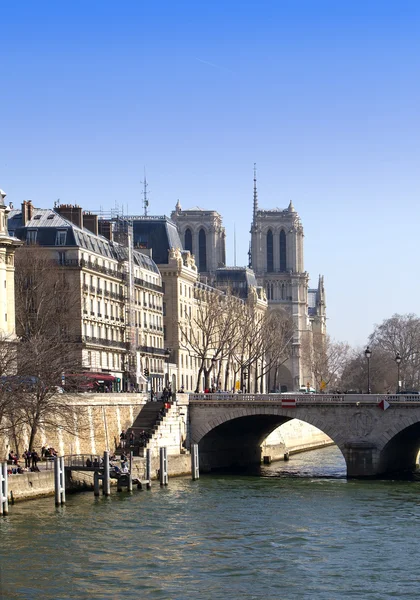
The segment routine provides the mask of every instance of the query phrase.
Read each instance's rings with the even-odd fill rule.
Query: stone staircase
[[[167,411],[164,407],[165,406],[164,402],[161,402],[149,402],[144,405],[131,427],[127,431],[127,436],[126,449],[132,449],[135,456],[143,456],[144,452],[153,436],[157,431]],[[132,431],[134,434],[134,445],[130,445],[129,438]],[[142,436],[142,431],[145,434]]]

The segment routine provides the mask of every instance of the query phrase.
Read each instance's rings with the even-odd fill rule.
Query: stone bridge
[[[199,445],[201,471],[208,471],[217,468],[259,464],[261,460],[261,444],[272,431],[289,420],[297,418],[320,429],[332,439],[341,451],[346,462],[348,477],[368,477],[414,471],[420,444],[420,395],[341,395],[316,394],[194,394],[190,395],[190,441]]]

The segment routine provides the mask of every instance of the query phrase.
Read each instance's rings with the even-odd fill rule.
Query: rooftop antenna
[[[256,167],[256,163],[254,163],[254,185],[253,206],[253,222],[255,226],[258,208],[257,187]]]
[[[144,170],[143,191],[143,204],[144,216],[147,216],[148,214],[149,199],[148,198],[148,190],[147,192],[148,185],[146,177],[146,170],[144,166]]]
[[[234,267],[236,267],[236,225],[234,222]]]

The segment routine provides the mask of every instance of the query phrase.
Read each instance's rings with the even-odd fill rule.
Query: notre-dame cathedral
[[[323,339],[326,333],[326,318],[325,295],[323,277],[319,276],[318,287],[314,289],[309,289],[309,275],[304,269],[304,236],[301,220],[291,201],[286,209],[260,209],[258,205],[256,173],[254,168],[253,210],[249,259],[249,266],[254,272],[258,285],[265,289],[270,310],[285,311],[292,316],[295,328],[291,358],[280,368],[280,372],[270,376],[269,387],[281,391],[296,391],[303,386],[312,385],[312,375],[310,367],[310,360],[305,360],[304,354],[312,352],[314,333]],[[215,211],[201,209],[197,207],[187,210],[182,210],[179,200],[170,217],[176,223],[184,248],[194,254],[200,274],[211,282],[218,268],[225,267],[225,232],[220,214]]]

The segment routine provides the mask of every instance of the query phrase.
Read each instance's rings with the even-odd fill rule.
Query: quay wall
[[[55,429],[43,430],[38,433],[35,446],[39,453],[41,446],[53,446],[60,455],[77,454],[87,454],[102,455],[105,449],[115,450],[119,443],[119,434],[130,427],[148,398],[146,394],[86,394],[64,395],[63,400],[74,405],[75,411],[74,423]],[[188,433],[188,394],[177,394],[176,402],[172,405],[149,444],[152,454],[152,475],[155,476],[159,467],[159,447],[166,447],[168,452],[168,465],[170,477],[191,474],[191,456],[184,448]],[[278,460],[284,457],[285,452],[293,453],[321,447],[332,443],[331,439],[319,430],[304,422],[293,419],[274,431],[265,441],[262,446],[262,456],[270,456],[271,460]],[[9,476],[9,490],[17,500],[54,494],[53,470],[50,464],[52,470]],[[5,460],[10,449],[16,450],[16,440],[20,454],[28,447],[28,431],[22,430],[18,439],[13,440],[0,436],[0,460]],[[92,486],[92,473],[84,474],[79,472],[72,474],[72,480],[68,481],[69,487],[84,488]],[[132,475],[144,478],[144,461],[136,458]]]
[[[9,502],[15,501],[17,502],[41,497],[54,496],[54,470],[42,470],[39,472],[30,472],[8,476],[8,492]],[[93,472],[86,472],[74,471],[70,473],[66,471],[66,491],[74,491],[93,490]],[[172,456],[168,457],[168,473],[169,477],[176,477],[191,474],[191,455],[183,454],[185,455]],[[137,458],[133,460],[132,473],[134,478],[144,479],[145,467],[145,459]],[[155,455],[152,459],[152,480],[158,480],[159,457]],[[111,485],[116,487],[116,480],[111,479]]]
[[[269,456],[273,461],[283,459],[285,453],[287,452],[291,454],[322,447],[334,444],[333,440],[319,429],[296,418],[285,423],[270,434],[262,444],[262,456]]]
[[[147,400],[147,395],[134,393],[124,394],[102,394],[86,393],[84,394],[64,394],[59,396],[64,404],[71,404],[74,408],[73,423],[63,422],[62,426],[39,431],[34,444],[35,448],[39,453],[42,446],[49,446],[55,448],[60,455],[77,454],[102,454],[107,447],[113,452],[119,443],[119,436],[122,430],[131,426],[134,420]],[[30,432],[23,427],[15,439],[0,435],[0,460],[4,460],[10,450],[18,451],[21,455],[28,446]]]

